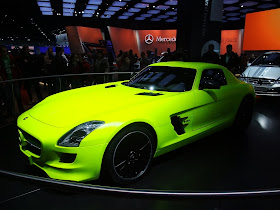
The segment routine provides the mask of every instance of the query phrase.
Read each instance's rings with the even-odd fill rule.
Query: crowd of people
[[[113,64],[109,57],[108,59],[104,57],[103,51],[94,51],[93,53],[77,54],[75,53],[70,56],[64,54],[63,48],[57,46],[54,54],[52,46],[46,52],[36,55],[30,53],[29,46],[25,45],[18,51],[8,52],[8,49],[1,44],[0,49],[0,115],[5,114],[3,115],[12,116],[14,108],[13,103],[13,98],[15,96],[17,107],[21,114],[24,110],[24,105],[38,102],[43,99],[42,89],[40,86],[39,82],[42,82],[47,90],[47,95],[50,95],[66,89],[80,87],[89,84],[83,84],[91,82],[100,83],[104,82],[103,77],[98,75],[94,78],[88,76],[87,78],[79,78],[74,76],[70,77],[63,77],[59,78],[53,75],[92,73],[94,72],[99,73],[109,72],[110,68]],[[40,79],[27,79],[25,78],[39,77],[43,76],[51,76]],[[7,81],[9,80],[14,80],[13,83]]]
[[[64,54],[63,47],[56,47],[54,52],[51,46],[45,53],[37,54],[32,54],[29,49],[29,46],[25,45],[20,50],[14,50],[9,52],[5,46],[1,45],[0,48],[0,115],[3,113],[8,116],[12,115],[14,110],[13,101],[15,97],[18,110],[21,114],[24,110],[25,105],[40,102],[43,98],[42,89],[39,82],[43,83],[45,92],[49,95],[56,93],[60,91],[84,86],[94,84],[100,84],[111,80],[108,74],[104,76],[104,73],[115,71],[126,72],[135,72],[134,64],[140,60],[141,68],[152,63],[153,56],[151,52],[148,52],[149,58],[143,52],[140,59],[131,49],[128,53],[121,51],[115,59],[111,52],[105,56],[102,50],[93,49],[93,51],[82,54],[74,53],[70,55]],[[129,74],[119,74],[118,80],[129,79]],[[98,73],[93,76],[74,76],[77,74],[82,74],[84,73]],[[43,77],[39,79],[28,79],[26,78]],[[9,80],[15,80],[12,82],[4,82]]]
[[[20,50],[9,54],[6,46],[0,45],[0,81],[13,80],[24,78],[50,76],[39,80],[33,79],[13,82],[13,84],[9,83],[0,83],[0,103],[6,105],[6,111],[3,112],[10,116],[13,111],[13,94],[16,100],[19,112],[24,112],[24,104],[33,103],[35,95],[37,100],[35,103],[43,99],[42,93],[39,82],[43,83],[44,87],[48,86],[47,91],[49,96],[60,91],[92,84],[99,84],[105,81],[110,81],[109,75],[104,75],[104,73],[115,71],[122,72],[134,72],[139,70],[150,64],[158,61],[162,62],[167,61],[192,61],[189,52],[181,49],[171,52],[169,48],[161,56],[157,56],[157,52],[148,51],[141,53],[140,57],[131,50],[127,52],[120,50],[115,59],[111,52],[106,56],[102,50],[93,49],[93,51],[82,54],[74,53],[70,55],[65,55],[62,47],[56,47],[54,54],[52,46],[44,53],[35,55],[30,53],[29,46],[25,45]],[[240,57],[232,51],[232,46],[228,44],[226,54],[219,56],[214,50],[214,45],[209,45],[208,50],[202,57],[201,61],[206,62],[220,64],[226,67],[234,73],[241,73],[247,66],[247,62],[255,58],[248,58],[246,54],[242,54]],[[58,77],[53,75],[79,74],[84,73],[98,73],[98,74],[81,78],[77,76],[65,77]],[[129,75],[119,74],[117,80],[124,80],[129,78]]]
[[[204,62],[219,64],[226,67],[228,69],[234,74],[241,74],[247,67],[248,63],[252,63],[255,58],[254,54],[252,54],[250,58],[248,57],[246,53],[242,53],[239,57],[237,53],[233,52],[232,47],[230,44],[226,46],[226,53],[223,55],[219,56],[214,50],[214,46],[215,45],[211,44],[208,47],[208,52],[204,53],[201,60]]]

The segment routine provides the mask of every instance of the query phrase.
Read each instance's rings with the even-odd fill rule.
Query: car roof
[[[197,69],[214,68],[225,68],[217,64],[206,63],[202,62],[192,62],[174,61],[170,61],[168,62],[161,62],[152,64],[149,66],[166,66],[173,67],[188,68]]]
[[[263,53],[265,54],[269,54],[280,53],[280,51],[270,51],[268,52]]]

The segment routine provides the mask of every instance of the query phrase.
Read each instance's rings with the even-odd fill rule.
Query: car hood
[[[50,96],[29,110],[29,114],[34,118],[42,122],[52,126],[59,127],[75,126],[78,123],[94,120],[103,120],[102,116],[109,114],[109,113],[131,108],[147,103],[180,94],[175,92],[164,92],[152,91],[125,86],[120,83],[114,84],[106,84],[80,88],[63,92]],[[151,93],[156,95],[138,95],[140,93]],[[161,93],[159,96],[154,93]]]
[[[278,79],[280,76],[280,67],[272,66],[249,66],[243,73],[244,76],[247,77],[265,78],[274,79]]]

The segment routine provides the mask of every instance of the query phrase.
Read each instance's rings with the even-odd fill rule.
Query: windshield
[[[153,67],[148,67],[139,72],[136,76],[132,77],[130,81],[124,85],[132,87],[144,89],[161,91],[178,92],[182,92],[191,90],[193,85],[194,80],[196,73],[196,69],[181,68],[177,67],[159,66],[151,66]]]
[[[280,53],[273,53],[269,54],[264,54],[256,59],[252,64],[253,65],[276,65],[280,66]]]

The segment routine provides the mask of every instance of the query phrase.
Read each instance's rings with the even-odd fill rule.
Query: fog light
[[[72,154],[62,153],[60,157],[60,161],[58,162],[67,163],[73,163],[75,161],[77,154]]]

